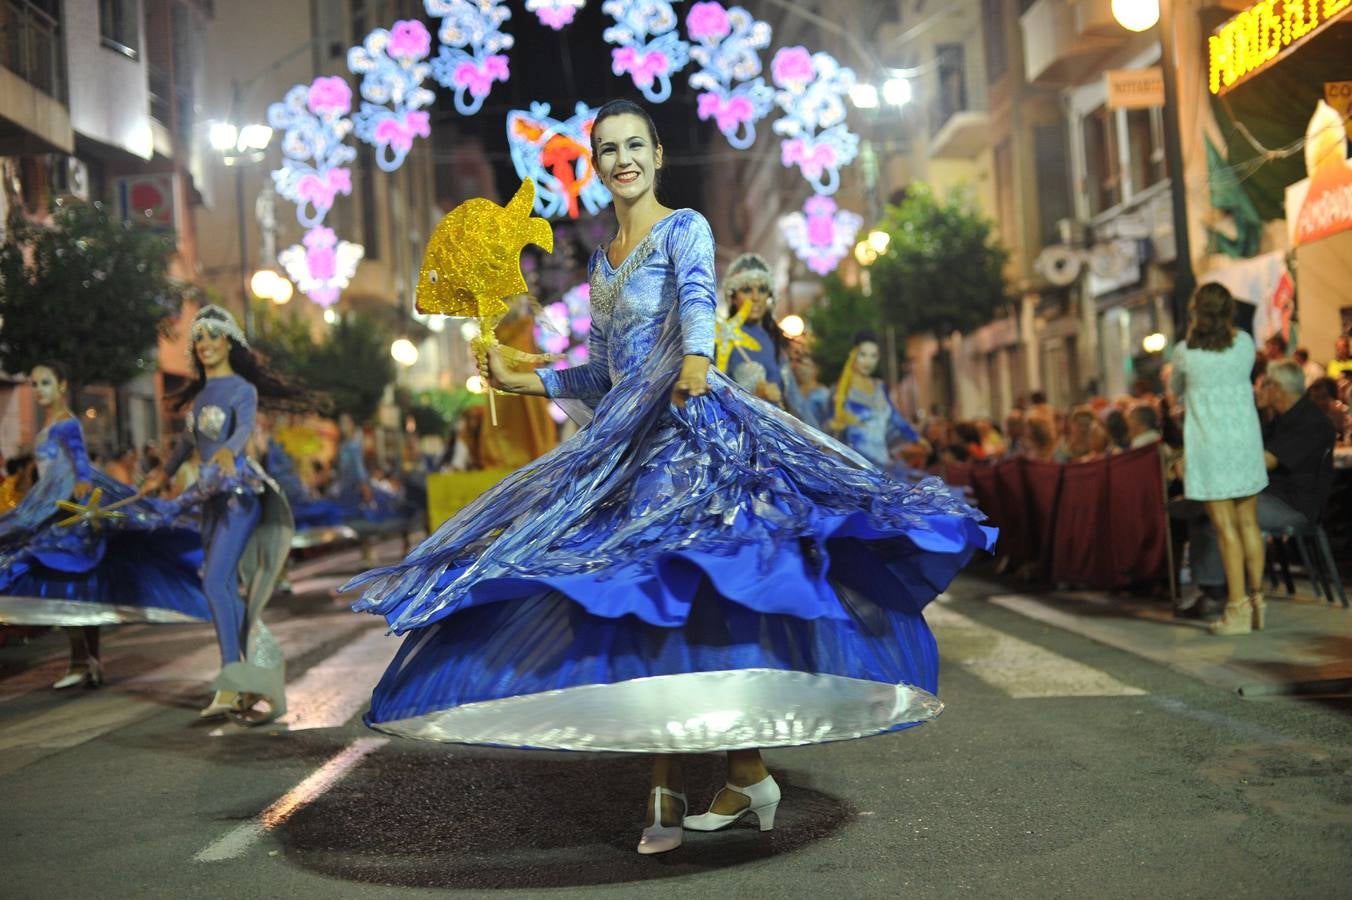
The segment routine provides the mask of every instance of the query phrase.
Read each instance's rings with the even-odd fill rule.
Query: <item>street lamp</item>
[[[795,314],[790,314],[779,320],[778,324],[781,331],[786,337],[792,338],[796,338],[802,335],[805,330],[805,324],[802,318]]]
[[[391,343],[390,351],[392,358],[399,364],[405,367],[410,367],[417,362],[419,354],[416,346],[406,338],[399,338]]]
[[[273,129],[265,124],[257,123],[235,124],[240,112],[241,100],[240,84],[236,81],[232,86],[231,121],[213,121],[208,124],[208,142],[216,152],[221,154],[223,163],[235,171],[240,287],[245,335],[253,335],[252,307],[249,294],[250,280],[244,205],[243,165],[263,160],[273,135]]]
[[[891,77],[883,83],[883,97],[888,104],[899,108],[909,103],[913,97],[913,90],[910,80],[900,77]]]
[[[264,268],[254,272],[250,279],[250,290],[256,298],[270,300],[277,305],[284,305],[292,299],[294,292],[294,288],[290,280],[282,276],[274,270],[269,268]]]
[[[1143,31],[1157,23],[1160,29],[1161,71],[1164,91],[1163,132],[1165,156],[1170,175],[1170,187],[1176,260],[1176,270],[1171,308],[1175,332],[1179,336],[1185,334],[1187,323],[1187,307],[1195,282],[1191,257],[1185,176],[1180,134],[1175,37],[1174,0],[1112,0],[1112,10],[1115,18],[1123,27],[1133,31]]]

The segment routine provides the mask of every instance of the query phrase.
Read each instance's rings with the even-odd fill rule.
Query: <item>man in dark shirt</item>
[[[1290,527],[1301,528],[1317,522],[1327,502],[1332,486],[1332,451],[1335,441],[1334,429],[1328,418],[1305,396],[1304,373],[1296,363],[1285,361],[1270,365],[1259,389],[1259,402],[1272,417],[1264,432],[1265,459],[1270,483],[1258,496],[1256,515],[1263,531],[1276,532]],[[1207,523],[1193,531],[1191,557],[1195,582],[1210,594],[1226,584],[1213,528]]]

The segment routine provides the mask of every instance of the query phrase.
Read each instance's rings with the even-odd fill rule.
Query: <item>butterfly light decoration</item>
[[[559,369],[586,364],[589,357],[587,340],[591,329],[590,285],[587,281],[583,282],[566,291],[560,300],[544,307],[535,327],[536,344],[547,353],[561,356],[552,366]]]
[[[748,149],[756,140],[756,123],[767,115],[773,106],[775,91],[761,78],[762,66],[759,51],[770,45],[771,29],[767,23],[759,21],[742,7],[726,8],[717,2],[699,2],[692,5],[686,17],[686,29],[692,41],[690,56],[702,68],[688,79],[691,86],[700,92],[697,102],[697,114],[701,120],[712,120],[735,149]]]
[[[510,73],[508,57],[505,52],[514,46],[514,38],[501,30],[501,25],[512,16],[504,0],[423,0],[428,16],[441,18],[438,37],[442,45],[437,56],[431,63],[432,73],[437,82],[455,92],[454,102],[456,110],[463,115],[472,115],[480,111],[495,82],[507,82]]]
[[[361,245],[338,239],[334,231],[321,225],[310,229],[304,236],[301,244],[290,246],[278,254],[278,261],[301,291],[319,306],[326,308],[336,303],[342,290],[349,285],[364,254],[364,249]]]
[[[577,12],[585,6],[586,0],[526,0],[525,6],[527,10],[534,13],[542,24],[556,31],[560,31],[565,27],[572,23]]]
[[[824,52],[810,53],[804,46],[783,47],[776,53],[771,64],[772,78],[778,89],[775,99],[785,114],[773,124],[773,131],[782,136],[781,161],[785,167],[797,166],[818,194],[834,194],[840,184],[840,168],[854,161],[859,152],[859,136],[849,131],[845,122],[847,109],[844,98],[856,81],[855,73]]]
[[[506,126],[510,155],[518,176],[532,181],[536,186],[534,209],[537,214],[546,218],[570,217],[577,219],[583,210],[594,215],[610,203],[611,196],[595,173],[591,159],[590,137],[597,110],[578,102],[573,116],[563,121],[552,117],[550,104],[535,102],[528,111],[515,110],[508,112]]]
[[[303,227],[312,228],[321,224],[339,194],[350,195],[352,191],[351,169],[347,167],[356,157],[356,149],[342,143],[354,126],[348,115],[352,102],[352,90],[343,78],[335,76],[318,77],[309,85],[294,85],[283,101],[269,105],[267,119],[272,127],[283,132],[281,147],[283,158],[282,167],[272,172],[273,182],[278,193],[297,205],[297,219]]]
[[[423,109],[434,102],[435,94],[422,86],[432,67],[425,61],[431,52],[431,35],[421,21],[401,19],[391,29],[377,28],[369,33],[362,45],[349,49],[347,65],[353,74],[362,76],[360,89],[364,102],[353,118],[357,137],[377,147],[376,160],[382,170],[390,172],[402,165],[416,137],[430,137],[430,115]]]
[[[671,0],[607,0],[602,5],[602,11],[617,21],[603,32],[604,41],[616,45],[612,53],[612,71],[616,76],[629,74],[635,85],[651,103],[663,103],[671,96],[671,77],[687,66],[690,55],[690,45],[681,39],[677,30],[678,20]]]
[[[848,210],[840,209],[832,197],[820,193],[808,198],[801,212],[792,212],[780,218],[780,231],[795,254],[807,264],[810,269],[819,275],[824,276],[835,270],[839,263],[850,250],[863,223],[863,216]]]

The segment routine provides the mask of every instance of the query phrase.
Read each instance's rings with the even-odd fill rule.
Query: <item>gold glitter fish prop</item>
[[[716,317],[715,332],[716,356],[715,366],[721,370],[727,371],[731,356],[734,351],[740,352],[743,358],[749,360],[745,350],[760,351],[760,343],[753,337],[745,332],[743,328],[751,309],[751,303],[744,303],[739,311],[731,318]]]
[[[505,208],[485,198],[469,199],[448,213],[436,226],[425,251],[416,292],[415,306],[421,313],[478,318],[481,334],[471,342],[477,355],[499,344],[494,330],[509,310],[508,298],[527,293],[528,288],[520,266],[520,256],[526,244],[534,244],[549,252],[553,252],[553,232],[548,220],[531,216],[535,195],[534,182],[527,177]],[[511,362],[541,364],[559,358],[551,355],[530,354],[501,346],[502,356]],[[487,386],[492,424],[497,425],[494,390]]]
[[[62,510],[74,514],[57,522],[57,527],[70,527],[87,521],[94,528],[101,527],[104,521],[125,518],[125,514],[113,511],[119,507],[127,504],[138,498],[133,496],[105,507],[101,505],[103,491],[102,487],[95,487],[84,504],[66,500],[55,501],[55,505]]]

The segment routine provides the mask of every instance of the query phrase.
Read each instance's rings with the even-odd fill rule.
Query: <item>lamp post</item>
[[[1133,31],[1144,31],[1158,23],[1160,32],[1161,70],[1164,91],[1163,134],[1165,156],[1170,176],[1170,190],[1176,253],[1176,267],[1171,307],[1176,336],[1181,337],[1186,333],[1188,304],[1195,285],[1195,276],[1191,258],[1184,162],[1181,147],[1175,30],[1175,0],[1113,0],[1112,11],[1119,24]]]
[[[243,171],[243,164],[261,161],[271,140],[273,131],[269,126],[257,123],[236,124],[239,115],[241,99],[240,85],[237,80],[232,87],[232,112],[230,121],[211,123],[208,135],[211,146],[221,154],[225,165],[234,169],[239,257],[239,271],[244,333],[250,337],[253,333],[253,317],[250,299],[250,269],[248,260]]]

